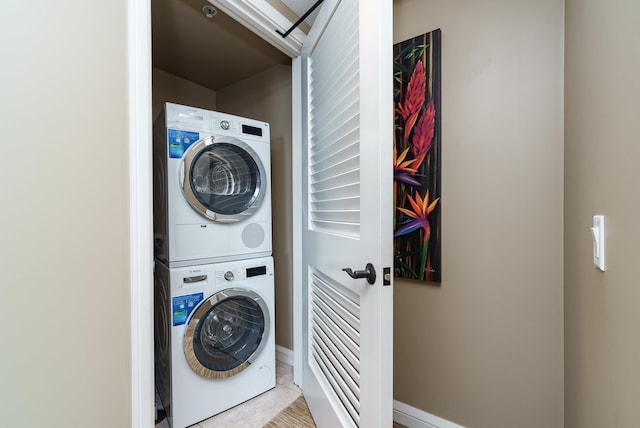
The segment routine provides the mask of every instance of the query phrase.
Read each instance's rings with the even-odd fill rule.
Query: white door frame
[[[152,69],[151,46],[151,0],[127,0],[128,21],[127,54],[128,62],[129,196],[130,291],[131,347],[131,426],[143,428],[154,426],[153,325],[152,173],[152,150],[151,73]],[[241,1],[242,6],[229,11],[228,6],[239,3],[225,0],[209,0],[260,36],[293,58],[292,77],[293,128],[292,133],[292,174],[299,177],[301,172],[301,145],[302,131],[300,123],[301,84],[299,71],[301,66],[300,51],[305,36],[297,29],[286,39],[265,36],[265,28],[281,28],[284,21],[278,12],[262,0]],[[301,189],[299,181],[293,181],[293,284],[301,284],[302,275],[300,267],[301,240],[300,233],[302,221],[301,206]],[[294,381],[302,387],[302,328],[301,292],[300,287],[294,287],[293,293],[294,371]],[[255,8],[256,3],[262,7]]]
[[[286,32],[292,23],[265,0],[206,0],[210,3],[246,27],[260,37],[292,58],[299,56],[306,37],[304,33],[298,28],[294,29],[285,39],[274,30],[279,29]]]
[[[302,179],[303,162],[302,151],[302,137],[305,130],[302,125],[302,101],[306,102],[306,98],[303,98],[301,77],[302,63],[302,58],[298,56],[292,60],[292,177],[299,177],[299,180],[292,179],[292,242],[292,274],[293,294],[292,298],[293,342],[293,373],[294,383],[303,388],[303,314],[303,293],[302,286],[303,282],[302,255],[302,202],[303,198]]]
[[[151,11],[150,0],[127,0],[128,19],[127,28],[128,32],[127,41],[128,77],[129,201],[130,301],[131,333],[130,337],[131,355],[131,427],[154,427],[154,404],[155,400],[153,366],[153,264],[152,231],[152,162],[151,145],[152,141],[151,84]]]

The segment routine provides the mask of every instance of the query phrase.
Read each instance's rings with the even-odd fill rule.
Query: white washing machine
[[[169,268],[157,261],[155,271],[155,374],[156,388],[172,428],[183,428],[219,413],[275,387],[274,290],[273,261],[271,257],[190,267]]]
[[[154,243],[155,257],[171,267],[188,266],[254,257],[270,256],[272,248],[270,177],[270,132],[268,123],[197,108],[166,102],[163,113],[154,126]]]

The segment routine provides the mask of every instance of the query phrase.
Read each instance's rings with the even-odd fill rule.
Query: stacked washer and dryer
[[[155,375],[156,389],[172,428],[183,428],[221,412],[275,387],[274,284],[271,231],[270,162],[270,131],[267,123],[202,109],[166,102],[163,113],[154,126],[154,188],[155,314]]]

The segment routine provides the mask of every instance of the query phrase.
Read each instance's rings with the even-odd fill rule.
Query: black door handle
[[[354,271],[350,268],[344,268],[341,270],[345,272],[352,278],[357,279],[362,278],[366,278],[369,284],[374,284],[376,279],[376,273],[374,267],[371,263],[367,263],[365,270],[358,270]]]

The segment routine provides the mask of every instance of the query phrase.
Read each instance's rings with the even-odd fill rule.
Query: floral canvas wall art
[[[414,279],[439,282],[441,278],[441,232],[440,221],[441,189],[440,80],[440,42],[441,32],[439,29],[393,45],[394,46],[394,267],[396,276]]]

